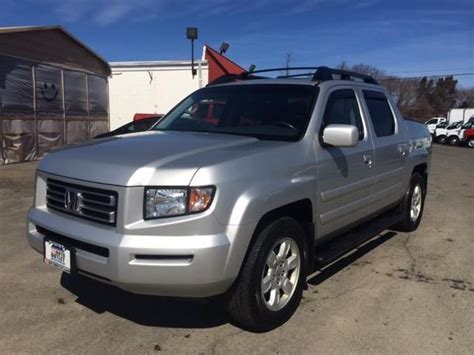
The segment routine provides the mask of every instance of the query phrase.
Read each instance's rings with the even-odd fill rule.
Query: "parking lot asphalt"
[[[25,234],[25,216],[32,203],[35,163],[0,166],[0,353],[144,353],[161,352],[198,354],[263,353],[408,353],[419,354],[474,353],[474,150],[460,147],[435,146],[434,150],[424,217],[418,231],[408,234],[385,231],[368,243],[311,277],[301,305],[293,317],[282,327],[263,334],[248,333],[230,324],[220,301],[194,301],[135,295],[84,278],[68,277],[42,262],[42,257],[28,246]]]

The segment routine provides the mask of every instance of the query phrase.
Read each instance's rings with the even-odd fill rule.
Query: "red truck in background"
[[[462,140],[467,143],[468,147],[473,148],[474,148],[474,128],[470,128],[465,130],[463,135]]]
[[[150,118],[154,117],[153,118],[157,117],[160,118],[165,115],[163,114],[156,114],[140,113],[136,113],[133,118],[133,121],[137,121],[143,119]]]
[[[199,120],[207,124],[215,126],[218,124],[220,116],[226,102],[222,102],[210,100],[204,100],[204,101],[197,103],[192,107],[191,114],[192,119]],[[136,113],[133,118],[134,122],[142,120],[146,120],[151,119],[160,118],[164,116],[163,114],[158,114]]]

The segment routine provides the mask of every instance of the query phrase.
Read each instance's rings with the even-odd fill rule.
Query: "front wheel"
[[[416,230],[420,223],[422,217],[426,192],[426,187],[425,180],[419,173],[414,173],[411,178],[409,188],[405,196],[400,205],[401,215],[401,219],[394,227],[394,229],[405,232],[410,232]]]
[[[271,330],[286,322],[296,310],[300,302],[305,282],[305,257],[306,253],[305,232],[296,220],[286,217],[277,220],[265,227],[257,236],[250,249],[239,276],[235,283],[226,295],[227,301],[227,309],[231,317],[237,325],[245,329],[258,332]]]
[[[474,148],[474,138],[470,138],[468,141],[467,145],[469,146],[467,147]]]
[[[445,144],[447,140],[447,136],[443,135],[439,136],[438,135],[436,142],[437,140],[437,143],[441,144]]]

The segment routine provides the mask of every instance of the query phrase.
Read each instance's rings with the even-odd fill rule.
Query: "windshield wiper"
[[[273,126],[289,128],[295,131],[299,132],[299,129],[298,129],[291,124],[285,121],[279,121],[275,122],[271,122],[267,124],[270,126]]]

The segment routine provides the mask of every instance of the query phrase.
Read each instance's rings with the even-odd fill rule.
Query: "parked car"
[[[435,130],[434,136],[435,141],[441,144],[444,144],[448,142],[448,137],[451,137],[457,133],[463,124],[463,122],[459,121],[451,124],[444,123],[440,124]]]
[[[462,141],[467,143],[467,146],[471,148],[474,148],[474,128],[471,128],[464,130]]]
[[[449,145],[455,146],[459,145],[463,140],[465,130],[469,129],[474,128],[474,118],[471,118],[468,122],[464,123],[459,129],[455,130],[449,131],[447,141]]]
[[[253,331],[263,331],[275,328],[290,318],[300,303],[308,275],[388,227],[409,232],[417,229],[422,218],[431,158],[431,136],[425,125],[403,119],[390,93],[369,76],[319,66],[309,80],[288,78],[267,79],[255,76],[258,72],[230,76],[220,84],[212,84],[193,93],[182,101],[149,131],[53,151],[38,163],[34,204],[28,214],[28,242],[48,263],[66,272],[81,274],[135,293],[187,297],[206,297],[223,294],[228,312],[236,324]],[[219,102],[218,122],[209,122],[208,115],[192,115],[197,105]]]
[[[162,116],[153,116],[155,117],[142,118],[138,120],[130,122],[112,131],[100,134],[93,138],[101,138],[114,136],[119,135],[134,133],[140,132],[148,130],[155,124],[159,121]]]
[[[436,128],[439,124],[446,122],[446,118],[444,117],[434,117],[429,120],[425,122],[425,124],[427,127],[430,133],[433,135]]]

